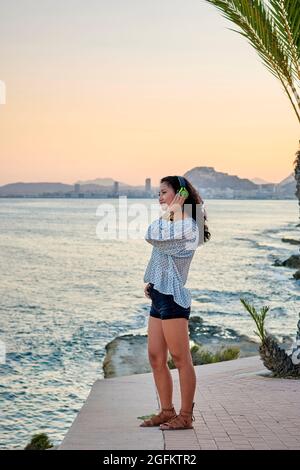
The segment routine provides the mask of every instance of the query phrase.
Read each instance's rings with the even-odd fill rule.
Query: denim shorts
[[[166,294],[160,292],[154,288],[152,283],[149,283],[149,294],[152,301],[150,312],[150,316],[161,319],[162,320],[178,318],[185,318],[188,320],[190,315],[191,307],[185,308],[175,302],[172,295]]]

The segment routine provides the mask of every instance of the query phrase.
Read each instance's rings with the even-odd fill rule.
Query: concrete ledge
[[[111,450],[115,449],[148,450],[178,449],[182,450],[221,449],[300,449],[300,380],[277,379],[269,377],[259,357],[255,356],[240,359],[195,367],[197,379],[194,414],[194,430],[161,431],[158,427],[150,428],[141,428],[138,416],[150,414],[159,410],[159,402],[152,373],[97,380],[93,386],[90,394],[58,449],[98,449]],[[178,413],[180,406],[180,391],[178,369],[171,370],[174,386],[174,395],[173,402]]]
[[[147,373],[115,378],[97,380],[94,384],[88,397],[58,449],[60,450],[71,449],[91,449],[95,450],[128,449],[164,449],[164,442],[162,432],[156,428],[146,429],[139,427],[141,420],[136,417],[149,414],[159,411],[159,404],[152,374]]]

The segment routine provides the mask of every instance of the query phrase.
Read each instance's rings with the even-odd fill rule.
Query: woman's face
[[[167,207],[173,200],[176,194],[174,190],[171,186],[164,182],[162,183],[160,183],[159,198],[159,202],[162,207],[163,208],[167,208]]]

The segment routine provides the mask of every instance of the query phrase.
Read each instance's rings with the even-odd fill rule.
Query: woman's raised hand
[[[169,211],[180,212],[185,201],[186,197],[182,196],[178,193],[177,192],[174,198],[170,204],[168,208]]]

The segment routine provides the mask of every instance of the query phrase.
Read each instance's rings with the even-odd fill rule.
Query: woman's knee
[[[148,356],[150,364],[152,369],[159,370],[165,368],[167,365],[167,354],[164,353],[166,352],[159,353],[148,350]]]
[[[188,353],[179,354],[175,353],[171,353],[171,356],[174,364],[176,368],[180,368],[189,366],[193,366],[193,363],[192,358],[190,352],[186,352]]]

